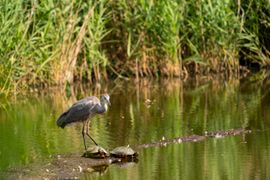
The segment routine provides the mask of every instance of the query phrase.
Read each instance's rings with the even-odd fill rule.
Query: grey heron
[[[80,100],[74,103],[67,111],[60,115],[60,116],[57,121],[57,125],[62,128],[63,128],[68,124],[78,122],[82,122],[83,124],[82,133],[84,144],[85,150],[87,150],[86,145],[85,139],[85,135],[86,135],[96,144],[94,145],[98,145],[94,139],[90,136],[88,132],[89,130],[89,123],[91,119],[92,118],[97,114],[101,114],[105,113],[108,109],[108,105],[110,105],[110,96],[107,94],[105,94],[101,96],[100,101],[97,97],[93,96],[90,96]]]

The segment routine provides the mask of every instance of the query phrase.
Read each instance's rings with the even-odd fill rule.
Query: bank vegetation
[[[174,77],[185,78],[196,75],[220,74],[237,76],[251,68],[261,69],[270,65],[270,3],[266,0],[237,0],[233,1],[207,0],[148,0],[130,1],[120,0],[116,1],[106,0],[95,1],[91,0],[63,1],[46,0],[42,1],[32,0],[15,0],[11,1],[1,0],[0,5],[0,91],[4,94],[35,86],[42,87],[70,83],[77,81],[94,82],[119,77],[123,78],[132,77]]]

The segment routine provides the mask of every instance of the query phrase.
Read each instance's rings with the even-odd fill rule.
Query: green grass
[[[164,76],[184,76],[193,72],[206,74],[213,73],[234,73],[239,74],[239,62],[243,64],[258,63],[261,67],[270,65],[270,41],[269,37],[270,29],[270,4],[268,0],[256,1],[221,1],[216,0],[208,1],[183,0],[129,1],[122,0],[116,1],[103,0],[99,1],[86,1],[81,0],[71,2],[46,0],[41,2],[30,0],[26,1],[20,0],[8,1],[0,0],[0,53],[1,57],[0,64],[0,92],[6,94],[34,86],[44,86],[58,84],[64,84],[75,80],[98,81],[104,79],[116,77],[145,76],[155,77]]]

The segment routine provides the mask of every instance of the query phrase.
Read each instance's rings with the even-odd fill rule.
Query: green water
[[[102,146],[110,149],[122,145],[147,143],[157,141],[163,138],[172,138],[197,134],[201,135],[206,131],[226,130],[234,128],[247,128],[252,130],[252,134],[206,140],[201,142],[184,143],[144,149],[139,151],[139,162],[123,166],[114,164],[108,167],[104,172],[83,174],[81,178],[90,179],[270,179],[270,139],[270,81],[258,82],[253,82],[234,80],[228,82],[222,81],[190,82],[183,83],[176,80],[164,80],[151,82],[144,80],[138,84],[126,82],[111,83],[106,86],[102,84],[100,89],[86,86],[73,87],[67,93],[55,89],[43,91],[36,93],[30,93],[26,96],[9,99],[1,99],[0,120],[0,171],[4,172],[11,168],[40,163],[49,159],[50,155],[76,153],[82,152],[84,148],[81,136],[81,124],[76,124],[63,129],[56,127],[55,121],[62,112],[78,99],[90,95],[97,95],[106,91],[111,93],[111,106],[107,114],[97,117],[91,122],[90,133],[95,140]]]

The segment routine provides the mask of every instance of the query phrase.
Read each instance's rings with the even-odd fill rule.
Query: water
[[[0,172],[5,172],[11,168],[49,161],[50,155],[76,153],[82,152],[84,148],[81,136],[81,124],[73,125],[64,129],[56,127],[55,121],[61,113],[71,105],[76,100],[88,95],[95,95],[106,91],[111,93],[111,106],[108,113],[102,116],[98,116],[91,122],[90,133],[92,137],[104,147],[111,149],[121,145],[147,143],[169,138],[185,136],[196,134],[201,135],[207,131],[226,130],[234,128],[247,128],[252,130],[251,134],[221,138],[214,138],[203,141],[169,145],[162,147],[149,148],[139,151],[139,162],[123,165],[110,165],[103,173],[98,172],[82,174],[81,178],[90,179],[270,179],[270,167],[269,163],[270,157],[270,94],[269,87],[270,81],[258,82],[253,82],[234,80],[228,82],[220,81],[191,82],[183,83],[179,80],[168,80],[152,81],[142,80],[139,84],[123,82],[111,83],[106,86],[102,85],[95,89],[87,86],[73,87],[64,93],[58,89],[45,91],[11,99],[1,99],[0,120]]]

